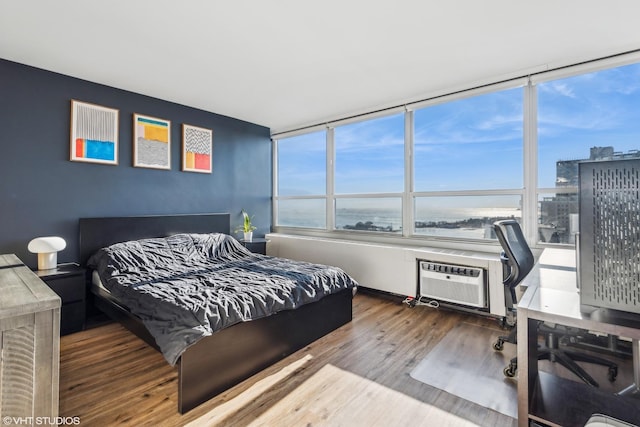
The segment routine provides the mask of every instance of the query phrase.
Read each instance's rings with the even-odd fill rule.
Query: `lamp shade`
[[[62,237],[49,236],[47,237],[39,237],[30,241],[28,245],[28,249],[30,252],[38,254],[38,269],[43,270],[56,268],[57,264],[57,252],[64,249],[66,246],[66,242]]]

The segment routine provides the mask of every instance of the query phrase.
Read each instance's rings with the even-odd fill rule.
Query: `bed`
[[[357,284],[353,282],[352,286],[326,294],[319,299],[286,309],[248,321],[238,321],[231,325],[215,331],[186,346],[175,359],[178,375],[178,412],[184,413],[352,320],[352,296]],[[94,264],[103,247],[121,247],[121,242],[140,241],[172,241],[176,239],[200,239],[222,241],[231,248],[234,272],[252,258],[258,265],[251,270],[271,270],[285,261],[278,258],[250,254],[233,239],[227,239],[216,234],[228,235],[230,231],[230,215],[225,214],[91,218],[81,218],[79,222],[81,264],[86,266],[90,258]],[[127,306],[122,295],[94,285],[88,280],[94,306],[119,322],[154,348],[163,352],[166,342],[160,347],[148,328],[149,320],[144,313],[139,316],[133,313],[138,311]],[[217,273],[221,267],[217,265],[200,269]],[[96,277],[91,270],[87,277]]]

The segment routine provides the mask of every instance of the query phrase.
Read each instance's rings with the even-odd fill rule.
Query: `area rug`
[[[464,427],[477,425],[469,421],[352,373],[329,364],[324,366],[285,397],[277,401],[268,409],[246,425],[253,427],[295,426],[368,427],[372,426],[389,427],[410,425],[414,427],[441,426]],[[249,403],[258,395],[294,373],[294,369],[286,368],[263,383],[256,385],[239,396],[188,424],[188,427],[203,427],[229,425],[228,414]]]
[[[451,330],[425,357],[410,374],[412,378],[445,391],[451,394],[517,419],[517,382],[512,378],[505,377],[503,371],[512,357],[516,357],[516,346],[506,343],[502,352],[495,351],[492,347],[498,336],[505,332],[465,323],[461,323]]]

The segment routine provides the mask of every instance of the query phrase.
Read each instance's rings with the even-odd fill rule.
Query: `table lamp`
[[[49,236],[47,237],[39,237],[34,239],[29,242],[28,249],[30,252],[38,254],[38,270],[42,270],[53,269],[57,267],[57,252],[64,249],[66,246],[66,242],[62,237]]]

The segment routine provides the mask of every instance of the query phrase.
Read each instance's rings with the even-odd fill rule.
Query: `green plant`
[[[235,230],[237,231],[235,232],[246,232],[244,233],[250,232],[256,229],[258,227],[256,227],[252,224],[252,220],[253,216],[250,217],[246,211],[242,210],[243,220],[243,224]]]

